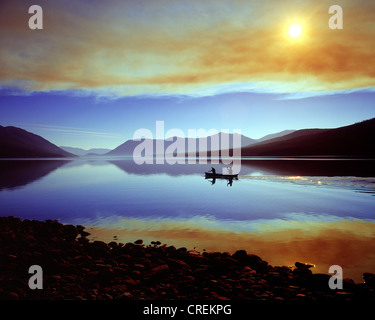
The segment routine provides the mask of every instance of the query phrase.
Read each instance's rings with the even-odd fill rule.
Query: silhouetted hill
[[[334,129],[309,129],[299,130],[287,135],[278,138],[255,144],[251,146],[242,149],[242,156],[319,156],[350,157],[364,157],[368,158],[375,157],[375,145],[374,141],[375,131],[375,118],[347,126]]]
[[[264,141],[273,139],[284,136],[288,134],[292,133],[296,130],[284,130],[282,131],[277,133],[271,134],[269,134],[261,138],[256,140],[255,143],[263,142]]]
[[[20,128],[10,126],[6,127],[0,126],[0,158],[20,158],[53,157],[71,157],[75,155],[65,151],[43,138]]]

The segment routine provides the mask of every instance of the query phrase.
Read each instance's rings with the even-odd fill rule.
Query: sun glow
[[[301,36],[302,32],[302,27],[300,25],[296,24],[290,27],[288,32],[290,37],[293,38],[297,38]]]

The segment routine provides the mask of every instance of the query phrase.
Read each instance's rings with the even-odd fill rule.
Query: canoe
[[[234,175],[224,174],[215,173],[214,175],[212,172],[205,172],[205,178],[209,178],[226,179],[238,179],[238,174]]]

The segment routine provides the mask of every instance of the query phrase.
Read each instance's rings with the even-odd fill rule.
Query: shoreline
[[[332,275],[312,272],[313,267],[302,262],[296,262],[294,267],[280,266],[272,266],[260,257],[239,248],[235,253],[219,252],[200,252],[163,244],[156,240],[147,245],[141,240],[126,244],[114,242],[90,241],[84,226],[78,225],[63,224],[53,220],[38,221],[11,217],[0,217],[0,258],[4,267],[0,277],[0,300],[151,300],[235,300],[298,301],[342,301],[351,300],[360,301],[375,300],[375,274],[367,273],[363,270],[365,283],[357,283],[349,279],[343,279],[343,290],[331,290],[327,284]],[[31,276],[28,272],[31,265],[40,265],[43,271],[43,290],[30,290],[28,283]]]

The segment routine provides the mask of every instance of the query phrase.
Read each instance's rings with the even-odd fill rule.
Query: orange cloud
[[[332,30],[328,28],[328,5],[318,5],[313,1],[307,1],[302,5],[294,1],[276,2],[255,5],[245,1],[234,1],[230,7],[226,1],[189,2],[185,4],[163,0],[151,2],[142,1],[138,3],[113,1],[105,6],[99,2],[81,3],[71,2],[58,3],[44,2],[40,4],[44,9],[45,29],[33,32],[27,28],[27,6],[18,2],[10,2],[2,6],[0,19],[1,37],[0,62],[3,67],[0,73],[0,83],[34,91],[65,90],[77,89],[118,96],[144,94],[198,94],[245,88],[257,91],[283,92],[345,90],[375,87],[375,66],[372,62],[375,57],[375,23],[370,13],[375,13],[375,4],[369,1],[356,4],[343,0],[344,14],[344,30]],[[286,36],[287,26],[296,17],[303,22],[304,34],[298,41],[293,41]]]

